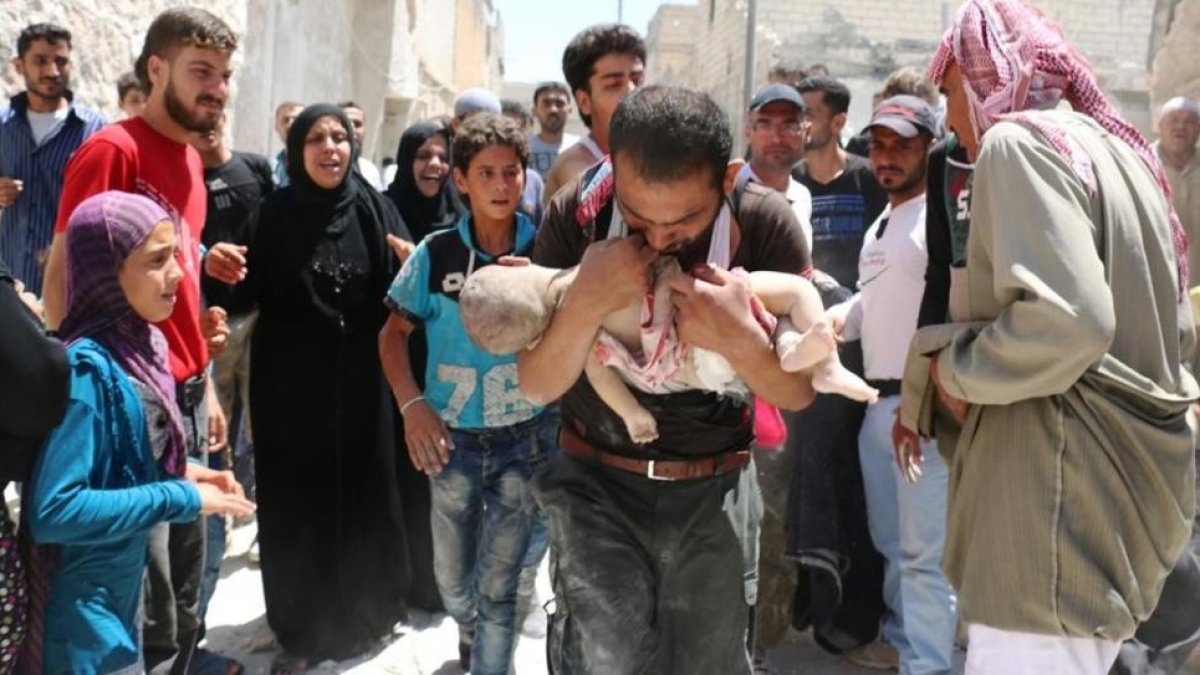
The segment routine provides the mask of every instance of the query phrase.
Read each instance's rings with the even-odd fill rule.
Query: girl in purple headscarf
[[[63,422],[49,437],[33,472],[26,509],[29,528],[39,547],[38,564],[31,573],[31,597],[36,615],[45,621],[30,631],[31,648],[40,648],[43,672],[142,672],[136,622],[148,534],[156,523],[190,521],[202,513],[248,514],[253,508],[230,477],[187,464],[164,338],[152,324],[170,316],[182,274],[175,257],[176,225],[162,208],[146,197],[114,191],[98,194],[83,202],[72,215],[67,229],[68,311],[61,327],[71,366],[71,393]]]

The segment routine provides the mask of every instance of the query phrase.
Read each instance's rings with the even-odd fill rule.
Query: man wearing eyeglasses
[[[750,152],[749,163],[744,166],[738,177],[738,186],[749,179],[782,193],[791,205],[811,252],[813,241],[811,220],[812,200],[809,190],[791,177],[791,170],[803,156],[807,134],[804,101],[795,88],[784,84],[772,84],[758,91],[751,101],[746,119],[745,136]]]
[[[770,673],[767,653],[781,642],[792,622],[793,603],[797,582],[797,563],[785,557],[786,532],[785,523],[789,485],[793,470],[795,454],[784,447],[763,447],[756,444],[753,451],[763,501],[758,572],[760,589],[754,609],[753,656],[756,673]],[[812,246],[811,197],[809,190],[791,177],[791,169],[803,156],[807,131],[804,101],[794,87],[784,84],[772,84],[758,91],[752,99],[747,113],[744,134],[750,153],[749,163],[743,166],[737,177],[735,192],[740,192],[748,181],[752,181],[777,191],[788,200],[810,251]]]

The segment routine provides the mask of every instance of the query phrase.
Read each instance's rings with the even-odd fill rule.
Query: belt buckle
[[[674,481],[674,479],[666,476],[658,476],[655,472],[656,460],[648,460],[648,464],[646,473],[646,477],[651,480],[657,481],[670,482]]]

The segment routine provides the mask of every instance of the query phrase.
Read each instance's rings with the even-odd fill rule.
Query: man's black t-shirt
[[[274,185],[269,161],[260,155],[235,151],[229,161],[217,167],[205,168],[204,178],[208,194],[207,218],[201,236],[202,243],[208,248],[220,242],[247,244],[247,224],[250,216],[263,197],[273,189]],[[223,307],[231,317],[241,315],[253,310],[253,304],[231,287],[208,276],[202,275],[202,290],[208,305]]]
[[[859,258],[865,232],[887,205],[887,196],[876,180],[868,161],[855,155],[847,155],[845,170],[829,184],[822,184],[809,177],[806,162],[801,162],[793,172],[793,177],[810,191],[812,197],[813,263],[815,268],[835,278],[839,283],[852,291],[857,290]]]
[[[753,439],[753,407],[704,390],[654,396],[631,388],[637,400],[653,414],[658,425],[659,439],[645,445],[636,445],[630,440],[623,422],[597,395],[583,374],[561,400],[563,423],[593,446],[623,455],[654,459],[706,456],[748,448]],[[750,182],[741,195],[735,217],[740,237],[730,265],[750,271],[775,271],[798,274],[809,271],[811,263],[805,239],[789,203],[775,191]],[[531,255],[536,264],[564,269],[578,264],[588,244],[606,237],[613,207],[611,203],[602,209],[593,221],[581,225],[576,218],[580,180],[557,193],[549,203]],[[706,250],[711,239],[711,231],[695,245]],[[584,180],[594,174],[594,168],[583,175]]]

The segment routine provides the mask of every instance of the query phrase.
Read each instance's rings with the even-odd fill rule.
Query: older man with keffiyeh
[[[920,461],[910,434],[937,435],[950,466],[947,536],[943,565],[959,595],[961,615],[969,628],[968,673],[1106,673],[1121,645],[1155,609],[1167,574],[1184,551],[1195,509],[1192,403],[1198,386],[1183,364],[1194,342],[1190,308],[1181,302],[1187,275],[1186,238],[1169,202],[1169,189],[1161,164],[1141,135],[1107,102],[1084,60],[1040,13],[1016,0],[969,0],[938,50],[930,74],[948,98],[948,121],[975,163],[971,229],[964,268],[954,269],[949,310],[954,323],[920,329],[910,350],[897,445],[902,466]]]

